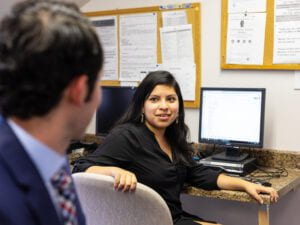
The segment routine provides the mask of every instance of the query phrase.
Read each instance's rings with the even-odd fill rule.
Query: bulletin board
[[[226,64],[226,47],[227,43],[228,21],[228,0],[222,0],[221,29],[221,69],[247,69],[270,70],[300,70],[300,63],[294,64],[295,63],[289,64],[274,64],[273,62],[274,28],[274,0],[267,0],[266,13],[266,21],[265,34],[264,47],[263,64],[259,65],[232,64]]]
[[[200,28],[201,21],[200,20],[200,3],[185,3],[183,4],[179,4],[162,6],[158,6],[138,8],[119,9],[106,11],[102,11],[88,12],[84,14],[91,18],[95,17],[108,16],[117,16],[117,23],[121,22],[120,21],[120,16],[129,14],[150,13],[157,13],[157,64],[161,64],[162,62],[161,44],[160,35],[160,29],[163,25],[162,18],[162,12],[169,11],[179,11],[184,10],[186,13],[187,23],[192,25],[192,36],[194,57],[195,71],[195,97],[194,101],[184,101],[184,106],[188,108],[198,108],[200,104],[201,65],[201,56],[200,51],[201,47],[200,45],[201,41]],[[107,86],[119,86],[123,84],[118,80],[102,80],[98,85]],[[120,76],[120,62],[118,62],[118,72]],[[118,39],[120,32],[118,29]]]

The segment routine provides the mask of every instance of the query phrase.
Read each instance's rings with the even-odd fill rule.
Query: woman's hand
[[[135,190],[137,184],[137,180],[135,174],[129,171],[116,167],[110,167],[112,168],[111,173],[112,175],[115,179],[114,188],[117,190],[122,190],[123,192],[127,191],[131,191]]]
[[[220,189],[235,190],[242,190],[247,192],[247,193],[261,204],[263,204],[263,200],[261,196],[258,194],[262,193],[266,193],[270,195],[270,198],[271,202],[276,202],[278,199],[278,194],[276,190],[270,187],[266,187],[261,185],[249,182],[239,178],[232,177],[222,174],[220,174],[217,180],[217,184]]]
[[[114,187],[116,190],[120,190],[124,192],[128,191],[132,191],[136,189],[137,181],[135,174],[129,171],[122,169],[118,167],[95,166],[94,166],[91,166],[85,171],[89,173],[94,173],[111,176],[115,178]]]
[[[279,196],[275,189],[270,187],[266,187],[262,185],[249,182],[247,182],[244,187],[244,190],[257,201],[261,204],[263,204],[263,200],[261,196],[258,194],[263,193],[265,193],[270,195],[270,198],[271,202],[277,202]]]

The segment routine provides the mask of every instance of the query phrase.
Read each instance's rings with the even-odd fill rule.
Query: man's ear
[[[88,77],[85,75],[80,75],[72,80],[70,84],[68,85],[67,96],[70,102],[74,103],[72,104],[80,105],[84,102],[88,93],[88,83],[87,85]]]

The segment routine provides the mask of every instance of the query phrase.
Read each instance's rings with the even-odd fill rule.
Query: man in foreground
[[[0,25],[0,172],[0,225],[31,225],[86,224],[73,184],[65,155],[65,151],[69,144],[71,139],[77,139],[82,136],[99,102],[100,91],[96,84],[103,64],[103,52],[96,34],[88,20],[83,17],[75,5],[56,1],[44,1],[30,0],[16,4],[9,15],[4,17]]]

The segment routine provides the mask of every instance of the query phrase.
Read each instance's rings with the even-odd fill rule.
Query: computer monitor
[[[199,127],[199,142],[215,144],[224,146],[226,150],[219,154],[214,155],[213,159],[229,161],[241,161],[247,158],[247,154],[239,152],[240,147],[260,148],[263,146],[265,99],[265,88],[205,88],[201,88],[201,101]]]
[[[97,110],[96,115],[96,135],[103,136],[107,135],[111,129],[115,124],[118,121],[128,108],[132,98],[136,89],[135,87],[126,87],[122,86],[114,87],[102,86],[102,101]]]

